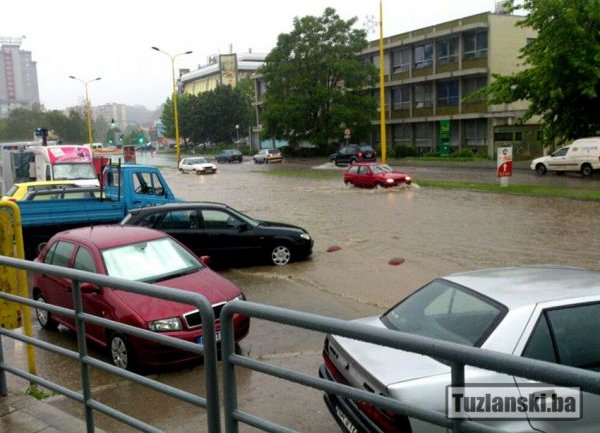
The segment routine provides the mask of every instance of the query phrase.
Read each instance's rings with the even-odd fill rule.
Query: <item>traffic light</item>
[[[108,139],[108,144],[112,145],[113,143],[113,139],[111,138]]]
[[[140,144],[144,144],[145,140],[144,136],[143,135],[139,135],[138,138],[138,143]]]

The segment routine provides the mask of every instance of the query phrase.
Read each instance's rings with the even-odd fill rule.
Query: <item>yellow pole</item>
[[[160,52],[166,55],[171,59],[172,71],[172,95],[173,103],[174,125],[175,130],[176,150],[176,159],[177,169],[179,168],[180,158],[180,148],[179,125],[178,119],[177,96],[176,86],[175,69],[175,58],[181,55],[191,54],[193,51],[188,51],[173,55],[162,50],[157,47],[153,46],[152,49]]]
[[[88,134],[90,150],[92,149],[93,137],[92,132],[91,119],[90,110],[90,106],[88,90],[88,82],[85,83],[86,101],[86,112],[87,118]]]
[[[386,164],[387,156],[386,131],[385,103],[384,72],[384,62],[383,39],[383,13],[382,0],[380,0],[380,18],[379,23],[380,29],[379,52],[380,80],[380,119],[381,153],[381,162]]]
[[[88,89],[88,84],[94,81],[97,81],[101,79],[101,76],[94,79],[86,81],[78,78],[74,76],[69,76],[69,78],[79,81],[84,84],[85,91],[86,111],[88,134],[90,152],[92,149],[93,138],[92,131],[91,116],[90,109],[90,105]]]
[[[175,57],[171,56],[172,68],[172,85],[173,105],[174,117],[175,129],[176,151],[176,166],[178,170],[180,161],[180,148],[179,125],[178,119],[177,96],[175,74],[175,62],[174,64]]]

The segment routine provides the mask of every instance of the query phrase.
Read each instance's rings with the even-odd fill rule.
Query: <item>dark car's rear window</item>
[[[503,318],[507,310],[503,305],[473,291],[440,279],[431,282],[395,306],[382,316],[382,320],[386,326],[392,329],[416,335],[429,337],[471,346],[480,346]]]

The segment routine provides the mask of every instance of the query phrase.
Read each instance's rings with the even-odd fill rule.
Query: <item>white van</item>
[[[558,173],[571,172],[579,172],[584,176],[590,176],[594,170],[600,170],[600,137],[580,138],[569,145],[561,148],[557,150],[550,155],[534,159],[531,164],[531,169],[536,171],[537,174],[543,175],[548,171],[554,171]]]

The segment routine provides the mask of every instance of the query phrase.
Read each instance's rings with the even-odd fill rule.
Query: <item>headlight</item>
[[[162,320],[153,321],[148,323],[148,328],[153,331],[158,332],[163,332],[181,330],[182,328],[179,318],[173,317],[174,318],[160,319]]]
[[[386,182],[389,183],[394,183],[394,179],[386,179]]]
[[[307,233],[302,233],[301,232],[300,237],[306,240],[310,240],[311,238],[309,234]]]

